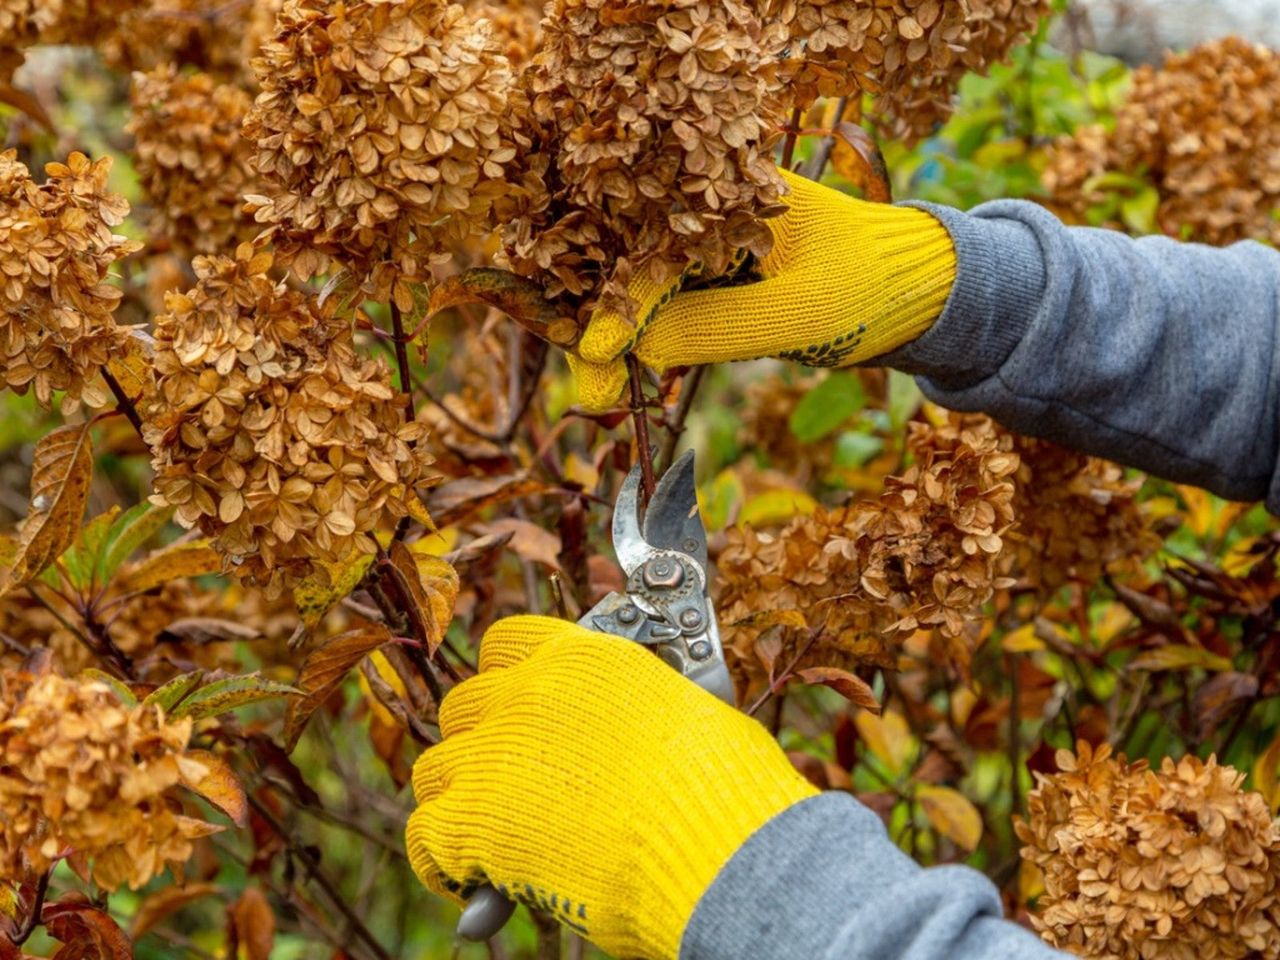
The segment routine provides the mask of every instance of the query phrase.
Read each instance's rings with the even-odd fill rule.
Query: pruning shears
[[[709,594],[707,535],[699,510],[695,487],[694,455],[691,450],[676,461],[657,483],[646,510],[641,507],[641,466],[634,467],[625,478],[613,511],[612,538],[618,562],[627,580],[623,591],[610,593],[579,619],[578,624],[591,630],[625,638],[652,648],[662,660],[720,699],[734,705],[734,691],[725,660],[716,616]],[[488,940],[503,928],[516,905],[488,884],[478,889],[468,902],[458,925],[458,936],[476,942]]]

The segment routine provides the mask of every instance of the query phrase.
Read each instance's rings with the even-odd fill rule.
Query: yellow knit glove
[[[653,369],[777,356],[812,366],[843,366],[865,361],[897,348],[924,333],[941,314],[956,277],[956,258],[950,236],[938,220],[923,210],[861,201],[783,170],[790,188],[787,213],[767,222],[775,238],[772,250],[758,265],[764,280],[742,286],[680,293],[679,279],[661,288],[642,274],[629,290],[641,317],[634,328],[615,313],[602,311],[593,317],[570,363],[577,380],[580,405],[592,412],[615,406],[627,381],[623,356],[630,351]]]
[[[795,771],[766,729],[684,678],[642,646],[550,618],[523,616],[499,622],[485,636],[480,651],[480,672],[446,696],[439,719],[444,742],[426,751],[414,767],[414,789],[419,806],[407,825],[407,848],[414,870],[428,888],[458,900],[457,892],[486,879],[516,899],[541,907],[615,957],[675,959],[682,934],[699,898],[734,852],[769,818],[817,791]]]

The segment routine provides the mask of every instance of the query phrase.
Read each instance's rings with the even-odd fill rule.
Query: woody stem
[[[626,359],[628,370],[632,413],[638,450],[637,455],[641,463],[642,486],[646,503],[652,498],[656,485],[644,399],[639,360],[629,353]]]
[[[104,365],[101,369],[102,375],[117,402],[117,408],[128,420],[140,437],[142,436],[142,421],[134,403],[108,369]]]

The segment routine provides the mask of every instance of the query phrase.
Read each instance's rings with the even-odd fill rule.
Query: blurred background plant
[[[1149,49],[1109,44],[1113,24],[1151,23],[1151,4],[1020,0],[617,4],[556,0],[544,34],[539,4],[291,0],[0,1],[0,270],[5,346],[0,434],[0,714],[0,957],[447,957],[457,913],[413,883],[401,844],[411,760],[433,740],[438,698],[473,669],[476,641],[495,618],[527,610],[576,614],[619,583],[607,543],[608,507],[636,449],[631,408],[590,417],[577,410],[562,353],[601,296],[621,304],[632,274],[734,264],[763,250],[778,198],[775,159],[848,192],[881,192],[848,125],[861,123],[881,140],[894,195],[968,207],[1000,197],[1034,198],[1071,222],[1213,242],[1280,239],[1280,53],[1211,31],[1242,27],[1243,6],[1200,3],[1194,36],[1171,11],[1170,40],[1194,47],[1152,67]],[[1276,948],[1280,737],[1277,529],[1262,509],[1161,482],[925,404],[910,377],[878,370],[814,372],[768,361],[643,378],[643,419],[665,464],[681,444],[697,448],[725,634],[741,705],[772,728],[799,768],[821,787],[851,791],[883,816],[895,841],[922,863],[969,862],[998,883],[1010,915],[1082,957],[1272,956]],[[542,917],[523,914],[495,943],[464,948],[464,958],[580,957],[591,951]],[[613,76],[644,91],[645,112],[612,95]],[[1079,818],[1096,817],[1127,842],[1099,843]]]

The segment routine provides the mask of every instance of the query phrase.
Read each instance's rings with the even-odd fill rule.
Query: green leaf
[[[830,434],[861,409],[865,402],[865,397],[860,381],[851,374],[840,372],[830,374],[805,395],[793,410],[789,419],[789,426],[792,433],[802,443],[815,442]]]
[[[846,431],[839,436],[836,443],[833,462],[837,467],[852,468],[862,467],[884,450],[884,442],[882,438],[873,435],[851,431]]]
[[[140,547],[166,525],[173,514],[173,507],[157,507],[144,500],[126,512],[112,525],[100,556],[97,574],[101,582],[108,580],[122,564]]]
[[[65,552],[61,559],[69,582],[75,589],[82,592],[90,588],[93,583],[98,558],[112,526],[121,513],[119,506],[112,506],[109,510],[95,517],[82,528],[75,544]]]
[[[268,680],[257,674],[252,674],[219,680],[197,690],[180,703],[171,714],[176,718],[187,717],[197,721],[213,717],[250,704],[300,693],[295,687]]]
[[[901,430],[919,408],[923,400],[923,396],[913,376],[892,369],[889,373],[889,395],[888,402],[891,425],[894,431]]]
[[[95,668],[86,668],[80,672],[79,677],[85,680],[103,683],[112,689],[124,706],[132,708],[138,704],[137,698],[127,685],[117,678]]]
[[[196,670],[174,678],[152,692],[143,701],[144,705],[158,705],[166,715],[172,714],[176,705],[182,701],[187,694],[199,684],[206,673],[202,670]]]

